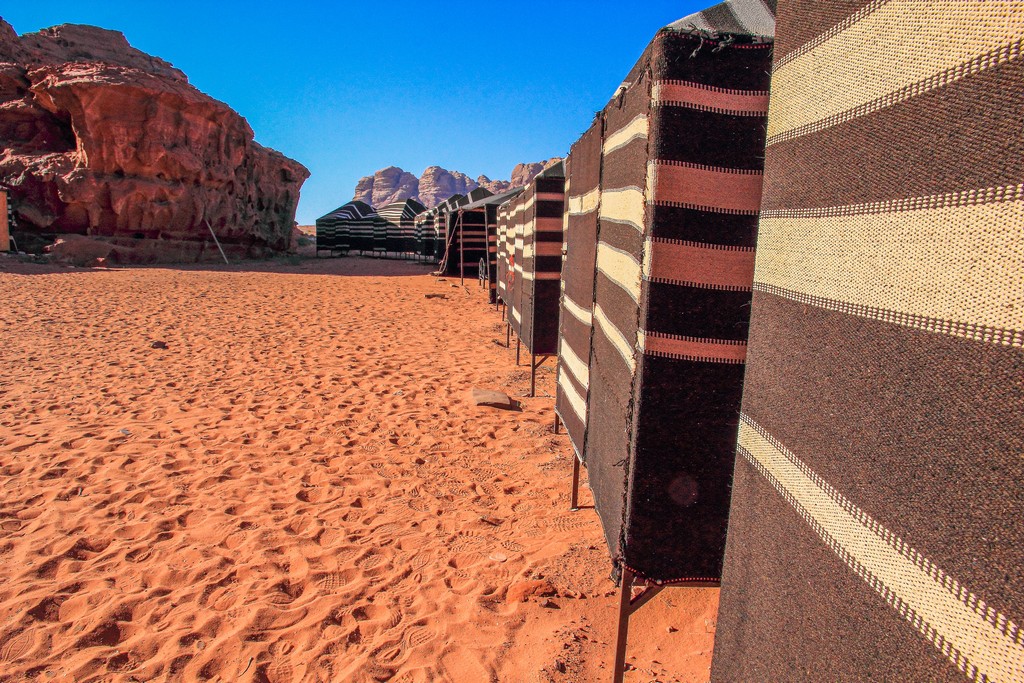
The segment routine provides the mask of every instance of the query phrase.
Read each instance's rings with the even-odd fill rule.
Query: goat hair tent
[[[482,227],[484,239],[483,247],[486,254],[486,269],[483,274],[488,286],[488,303],[495,303],[496,299],[497,257],[496,234],[499,207],[504,203],[522,192],[521,187],[495,195],[491,195],[460,208],[461,218],[464,228],[467,232],[467,248],[469,244],[468,236],[471,225],[474,231]]]
[[[413,198],[389,203],[377,211],[384,229],[384,253],[407,254],[415,253],[415,216],[425,211],[425,207]],[[375,250],[379,246],[375,240]]]
[[[501,303],[507,307],[511,301],[509,275],[511,265],[512,243],[512,234],[510,220],[510,208],[514,203],[514,196],[498,207],[496,231],[496,282],[497,296]]]
[[[422,240],[418,245],[419,254],[433,261],[439,261],[443,255],[445,228],[448,213],[460,202],[465,202],[466,196],[461,194],[455,194],[450,197],[417,218],[418,224],[422,220],[423,227],[422,232]]]
[[[601,154],[603,119],[599,117],[588,130],[572,147],[565,163],[567,200],[564,214],[563,241],[558,358],[555,412],[565,426],[577,459],[582,458],[587,417],[587,398],[589,386],[589,366],[593,320],[592,315],[598,224],[598,196],[600,192]]]
[[[509,319],[512,329],[531,355],[553,355],[557,352],[559,302],[565,179],[563,162],[559,161],[538,174],[511,204],[505,231],[511,230],[515,247],[512,286],[512,302]]]
[[[374,231],[375,225],[381,221],[376,212],[371,209],[370,211],[352,219],[348,224],[350,251],[357,251],[361,253],[374,250]],[[368,208],[368,205],[363,204]]]
[[[438,211],[434,208],[422,212],[416,216],[414,220],[415,230],[415,254],[419,257],[428,260],[433,260],[435,257],[435,250],[434,227]]]
[[[462,275],[476,277],[480,260],[486,258],[486,233],[482,214],[475,212],[467,215],[462,212],[466,207],[492,195],[486,188],[477,188],[450,207],[446,222],[444,253],[441,262],[440,270],[443,274],[451,276]]]
[[[643,580],[667,583],[705,585],[720,579],[742,384],[761,181],[774,16],[761,0],[736,0],[683,19],[659,31],[592,129],[574,146],[570,161],[571,190],[565,291],[578,298],[563,300],[563,315],[593,322],[587,370],[564,365],[587,388],[584,432],[582,454],[614,564]],[[566,352],[585,352],[585,342],[567,334]],[[563,408],[577,398],[566,394],[557,401]],[[593,253],[593,266],[581,263]]]
[[[363,202],[354,200],[316,220],[316,251],[329,250],[332,254],[336,251],[348,252],[350,250],[354,224],[364,220],[373,213],[373,208]]]
[[[1023,681],[1024,673],[1024,326],[1024,4],[1017,2],[911,2],[896,0],[823,3],[778,0],[779,14],[747,365],[732,504],[712,673],[714,681]]]

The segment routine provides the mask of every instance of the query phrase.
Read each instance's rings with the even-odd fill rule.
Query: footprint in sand
[[[0,639],[0,661],[9,662],[13,662],[23,658],[35,647],[36,641],[35,633],[28,630],[8,635]]]

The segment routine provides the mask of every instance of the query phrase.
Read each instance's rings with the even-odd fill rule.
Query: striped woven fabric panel
[[[521,224],[523,246],[522,269],[522,285],[520,298],[521,328],[520,336],[528,352],[539,355],[551,355],[557,353],[562,231],[564,204],[564,166],[559,163],[541,172],[524,190],[524,218]]]
[[[577,456],[582,458],[587,417],[594,281],[600,185],[602,121],[599,117],[572,147],[566,160],[567,194],[563,237],[565,249],[562,266],[558,376],[556,388],[556,410],[565,426]]]
[[[507,239],[507,235],[509,228],[509,205],[515,198],[505,202],[498,208],[496,234],[496,279],[497,297],[507,305],[508,301],[508,279],[509,251]]]
[[[593,292],[593,325],[589,372],[588,419],[583,458],[588,468],[588,476],[613,558],[620,559],[625,553],[623,540],[627,532],[628,471],[632,464],[632,447],[629,426],[632,420],[641,291],[641,269],[645,224],[645,193],[648,159],[648,140],[650,107],[649,84],[645,69],[640,69],[641,79],[622,91],[604,110],[604,130],[601,150],[601,192],[597,212],[598,225]],[[651,52],[649,48],[641,61],[649,63]]]
[[[511,301],[509,313],[509,319],[514,333],[521,339],[523,335],[522,324],[522,307],[524,283],[523,278],[524,238],[524,230],[527,219],[527,193],[524,192],[511,207],[510,219],[512,243],[510,252],[512,256],[511,263],[511,276],[509,280]]]
[[[721,574],[748,330],[767,113],[771,43],[758,39],[706,51],[700,47],[701,37],[669,32],[656,42],[651,105],[645,243],[643,248],[640,346],[643,351],[636,374],[632,484],[624,555],[628,565],[659,579],[718,578]]]
[[[457,276],[463,274],[467,277],[477,277],[480,260],[487,258],[485,222],[485,207],[472,209],[463,209],[453,214],[452,231],[445,271],[446,275]]]
[[[486,206],[485,221],[487,264],[487,272],[486,277],[488,289],[488,303],[495,304],[497,301],[497,213],[499,204],[492,204]]]
[[[417,216],[415,220],[415,253],[420,256],[425,257],[433,257],[435,253],[434,248],[434,230],[435,212],[431,210],[422,213]]]
[[[368,205],[360,201],[353,201],[316,220],[317,234],[317,249],[341,250],[346,251],[350,249],[355,224],[364,220],[373,213],[373,209]]]
[[[573,167],[581,155],[571,156],[568,252],[572,253],[573,214],[596,206],[597,238],[592,296],[592,339],[587,367],[588,393],[583,455],[612,556],[646,578],[670,582],[717,579],[721,573],[745,355],[754,262],[753,253],[761,191],[773,19],[770,4],[743,0],[717,6],[660,31],[602,114],[603,128],[596,153],[599,175],[597,195],[577,188]],[[572,285],[567,263],[565,301]],[[563,302],[563,321],[570,308]]]
[[[763,208],[758,239],[748,364],[713,673],[714,680],[813,680],[1024,681],[1024,497],[1020,494],[1024,473],[1024,198],[1024,5],[1018,2],[916,2],[905,0],[817,3],[806,0],[779,0],[779,48],[773,70]]]
[[[416,246],[414,233],[415,227],[414,223],[416,215],[425,210],[422,204],[411,199],[390,203],[378,210],[378,214],[382,220],[385,232],[384,245],[386,251],[398,253],[414,253]],[[380,239],[375,232],[375,240]],[[375,248],[381,246],[375,242]]]

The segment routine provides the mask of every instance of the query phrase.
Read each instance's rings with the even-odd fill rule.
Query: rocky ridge
[[[399,167],[391,166],[377,171],[374,175],[361,178],[356,185],[353,199],[365,202],[375,207],[380,207],[392,202],[413,198],[428,208],[432,208],[454,194],[465,194],[479,187],[483,187],[495,194],[526,185],[540,172],[561,159],[554,158],[541,162],[516,164],[508,180],[492,180],[483,174],[474,179],[458,171],[450,171],[439,166],[429,166],[419,178]]]
[[[228,250],[237,255],[255,255],[289,248],[300,186],[310,173],[300,164],[256,142],[247,121],[227,105],[192,87],[184,73],[165,61],[133,48],[121,33],[90,26],[63,25],[20,36],[0,18],[0,184],[8,188],[16,214],[16,236],[24,243],[51,241],[55,235],[79,235],[116,245],[123,261],[140,252],[146,261],[191,261],[219,255],[205,244],[211,226]]]

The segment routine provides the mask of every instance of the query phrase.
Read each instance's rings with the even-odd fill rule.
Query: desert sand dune
[[[516,366],[495,310],[485,305],[476,284],[438,280],[417,264],[351,259],[199,269],[74,270],[0,261],[0,681],[595,681],[609,679],[616,605],[600,523],[593,509],[568,512],[570,452],[566,436],[551,434],[554,377],[550,363],[541,370],[538,398],[527,398],[529,369]],[[671,589],[633,618],[629,681],[707,681],[718,591]],[[471,406],[465,397],[471,387],[499,389],[519,399],[521,413]]]

